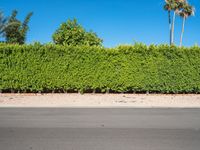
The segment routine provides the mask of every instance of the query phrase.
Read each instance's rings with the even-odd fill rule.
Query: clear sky
[[[68,19],[77,18],[80,24],[82,24],[87,30],[91,30],[97,33],[104,41],[104,45],[107,47],[112,47],[121,44],[132,44],[135,42],[142,42],[148,44],[153,44],[168,43],[169,39],[169,31],[167,13],[163,9],[164,0],[0,0],[0,9],[3,10],[6,16],[10,15],[13,9],[17,9],[19,12],[18,18],[23,19],[28,12],[33,11],[34,15],[31,20],[30,25],[30,30],[28,33],[27,43],[31,43],[37,41],[44,43],[52,41],[52,35],[62,22],[64,22]],[[200,44],[200,0],[189,0],[190,3],[196,7],[196,15],[188,19],[186,23],[185,32],[183,43],[186,46],[197,44]],[[176,22],[176,28],[175,26],[176,35],[175,39],[177,44],[179,43],[181,28],[181,20],[179,17]]]

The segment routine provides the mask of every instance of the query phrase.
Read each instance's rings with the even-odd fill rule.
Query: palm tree
[[[187,0],[175,0],[173,4],[173,12],[174,10],[172,25],[172,44],[174,44],[174,37],[175,23],[176,15],[178,15],[181,9],[182,11],[183,7],[187,2]]]
[[[194,15],[194,7],[188,4],[186,4],[182,7],[184,8],[179,12],[179,15],[183,18],[182,29],[180,40],[180,47],[182,47],[183,36],[184,32],[185,24],[186,19],[191,16]]]
[[[24,44],[26,40],[27,32],[29,30],[29,26],[28,25],[33,14],[33,12],[30,12],[26,17],[21,26],[21,31],[20,29],[22,40],[21,38],[21,43]]]
[[[4,35],[3,34],[5,27],[7,19],[8,18],[5,18],[2,11],[0,11],[0,37]]]
[[[181,10],[183,6],[186,2],[186,0],[165,0],[165,3],[164,8],[167,12],[168,11],[169,24],[170,32],[170,45],[174,44],[174,28],[176,16],[180,10]],[[172,22],[171,19],[171,11],[174,11]]]
[[[18,13],[16,10],[14,10],[8,20],[5,28],[5,36],[6,42],[11,43],[13,43],[24,44],[26,39],[27,32],[29,28],[28,25],[29,22],[31,17],[33,14],[32,12],[28,14],[23,22],[22,22],[16,18],[16,17]]]
[[[168,11],[169,26],[170,34],[170,45],[172,45],[172,25],[171,16],[171,12],[173,8],[173,6],[174,0],[165,0],[166,4],[165,3],[164,8],[167,12]]]

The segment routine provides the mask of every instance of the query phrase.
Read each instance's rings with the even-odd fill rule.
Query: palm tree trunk
[[[168,11],[169,24],[170,38],[170,45],[172,45],[172,29],[171,16],[171,11]]]
[[[171,34],[172,41],[172,44],[174,44],[174,27],[175,29],[174,25],[175,26],[176,12],[174,11],[173,19],[172,24],[172,32],[171,30],[172,34],[171,32],[172,36]]]
[[[183,17],[182,29],[180,41],[180,47],[182,47],[183,35],[184,34],[185,22],[186,18],[184,17]]]

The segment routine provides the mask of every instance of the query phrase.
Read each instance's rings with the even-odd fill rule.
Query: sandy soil
[[[43,94],[45,95],[37,94],[0,94],[0,107],[73,107],[100,107],[98,108],[105,107],[119,107],[152,108],[156,107],[173,108],[200,108],[200,95],[152,95],[120,94],[86,94],[82,95],[78,94]]]

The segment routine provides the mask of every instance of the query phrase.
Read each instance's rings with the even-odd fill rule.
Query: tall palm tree
[[[173,11],[174,0],[165,0],[165,3],[164,8],[167,12],[168,11],[169,26],[170,36],[170,45],[172,45],[172,27],[171,14],[172,9]]]
[[[186,4],[182,7],[184,8],[179,12],[179,15],[183,18],[182,29],[180,40],[180,47],[182,47],[183,36],[184,32],[185,24],[186,19],[191,16],[194,15],[194,7],[188,4]]]
[[[0,11],[0,37],[4,36],[3,35],[3,34],[5,27],[7,19],[8,18],[5,18],[2,11]]]
[[[178,8],[178,1],[176,0],[174,0],[172,6],[173,12],[174,10],[173,14],[172,25],[172,30],[171,28],[172,32],[172,44],[174,44],[174,38],[175,24],[176,16]]]
[[[187,2],[187,0],[174,0],[173,7],[174,15],[173,13],[172,27],[172,44],[174,44],[174,38],[175,24],[176,15],[178,15],[181,9],[182,11],[183,7]]]
[[[164,8],[167,12],[168,11],[169,24],[170,32],[170,45],[174,44],[174,32],[175,24],[176,16],[180,10],[181,10],[183,6],[186,2],[186,0],[165,0],[165,3]],[[173,19],[171,19],[171,11],[175,12],[173,14]]]

